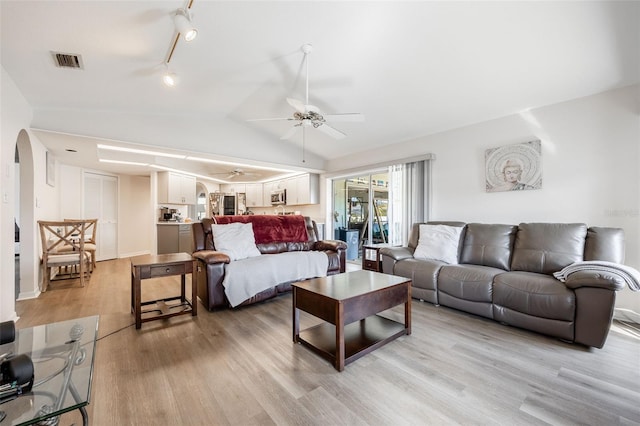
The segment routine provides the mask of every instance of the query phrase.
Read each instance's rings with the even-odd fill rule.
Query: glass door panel
[[[388,207],[389,201],[388,190],[389,184],[388,173],[369,174],[354,176],[343,179],[337,179],[333,181],[334,228],[334,238],[347,242],[347,260],[355,261],[362,258],[362,244],[383,243],[388,242]]]

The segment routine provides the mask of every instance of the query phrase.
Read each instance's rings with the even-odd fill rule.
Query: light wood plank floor
[[[129,307],[130,296],[129,259],[100,262],[85,289],[72,280],[55,282],[38,299],[18,302],[19,328],[99,313],[100,321],[91,404],[87,407],[92,425],[368,425],[473,424],[535,425],[554,424],[625,425],[640,424],[640,340],[615,323],[604,349],[588,349],[442,307],[413,300],[413,332],[348,365],[342,373],[303,347],[291,342],[291,294],[243,309],[208,312],[200,305],[198,317],[185,316],[143,324],[142,330],[135,330]],[[143,299],[175,294],[179,286],[179,277],[143,281]],[[82,424],[76,412],[63,415],[60,425]],[[402,308],[385,311],[386,315],[402,321]],[[303,312],[301,316],[303,328],[318,322]]]

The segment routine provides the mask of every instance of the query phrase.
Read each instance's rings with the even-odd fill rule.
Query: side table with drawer
[[[362,269],[372,271],[378,272],[382,272],[382,267],[379,249],[386,247],[391,247],[391,244],[383,243],[377,244],[363,244]]]
[[[136,256],[131,259],[131,309],[135,316],[136,329],[140,329],[143,322],[191,313],[193,317],[197,315],[197,287],[194,272],[194,260],[189,253],[172,253],[170,254]],[[154,300],[141,301],[141,284],[143,279],[164,277],[181,275],[181,294],[178,296]],[[186,299],[186,274],[191,274],[191,300]],[[143,311],[142,307],[148,305],[155,305],[150,309]]]

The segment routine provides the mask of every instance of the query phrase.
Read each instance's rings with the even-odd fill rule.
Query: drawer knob
[[[164,272],[169,273],[170,272],[170,268],[166,268],[166,271]]]

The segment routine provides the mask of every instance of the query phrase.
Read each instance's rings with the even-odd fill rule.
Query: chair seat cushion
[[[79,253],[71,253],[67,254],[61,254],[49,255],[46,262],[50,265],[55,264],[67,264],[73,262],[77,263],[79,260]]]
[[[552,277],[547,275],[528,272],[508,272],[497,275],[494,279],[493,292],[493,301],[495,305],[525,314],[542,318],[569,321],[573,321],[575,317],[575,309],[576,305],[574,292],[566,287],[563,283]]]

